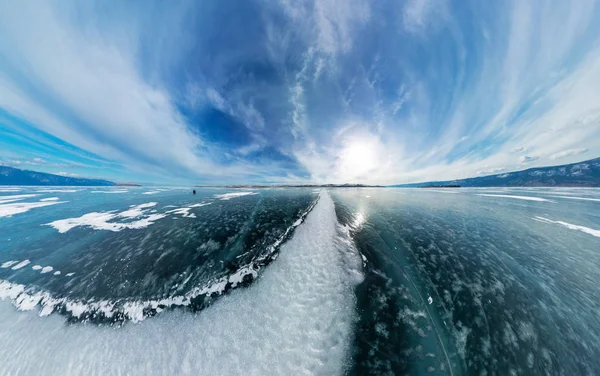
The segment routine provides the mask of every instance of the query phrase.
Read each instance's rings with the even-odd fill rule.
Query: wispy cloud
[[[539,159],[539,156],[521,156],[519,159],[520,163],[523,164],[529,163],[535,161]]]
[[[566,150],[550,155],[550,159],[554,160],[555,159],[560,159],[566,157],[573,156],[577,156],[585,153],[589,150],[586,148],[580,148],[576,149],[572,149]]]

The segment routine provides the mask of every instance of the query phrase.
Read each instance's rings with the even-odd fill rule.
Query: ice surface
[[[40,199],[40,202],[55,201],[59,200],[59,198],[57,197],[49,197],[51,198],[46,198]]]
[[[19,296],[13,303],[19,309],[18,301],[36,301],[41,308],[40,315],[45,316],[55,311],[59,311],[85,321],[91,318],[110,318],[118,315],[120,321],[130,320],[136,322],[141,321],[167,308],[190,306],[195,299],[201,299],[208,296],[213,297],[220,295],[241,284],[248,279],[253,280],[257,278],[259,270],[267,264],[269,260],[275,257],[274,253],[282,242],[287,238],[289,233],[301,224],[316,203],[316,199],[312,205],[303,212],[298,219],[290,226],[266,248],[266,252],[248,264],[239,268],[234,272],[193,288],[183,295],[174,295],[164,298],[158,298],[154,300],[123,300],[113,301],[92,299],[88,301],[83,301],[60,297],[54,297],[51,293],[37,289],[25,289],[21,294],[28,297]],[[140,205],[130,205],[135,210],[140,207],[151,208],[154,202]],[[204,203],[190,204],[188,208],[205,206],[211,203]],[[37,265],[33,270],[38,270],[43,267]],[[71,307],[77,307],[77,311],[72,311]],[[185,285],[190,278],[189,276],[183,283]],[[43,273],[49,272],[53,269],[46,269]],[[74,273],[69,273],[65,276],[70,277]],[[12,283],[0,280],[0,282]],[[13,283],[14,287],[19,285]]]
[[[445,193],[456,194],[461,193],[457,190],[441,189],[432,189],[428,188],[423,190],[425,192],[430,192]]]
[[[338,227],[331,198],[325,193],[302,225],[298,226],[293,237],[282,246],[280,255],[249,288],[235,290],[195,316],[184,311],[170,311],[136,325],[130,324],[117,329],[84,324],[64,325],[64,319],[57,315],[41,318],[33,313],[17,312],[6,303],[0,303],[0,337],[9,345],[0,347],[0,374],[140,374],[263,375],[268,374],[291,375],[301,374],[334,375],[344,374],[347,366],[355,308],[354,285],[360,281],[360,259],[349,238]],[[0,282],[0,297],[13,300],[22,295],[24,287]],[[22,298],[22,310],[30,307],[36,298]],[[74,301],[68,308],[76,315],[84,309]],[[129,310],[131,315],[142,315],[140,307],[132,304]],[[110,312],[112,308],[98,301],[98,308]]]
[[[478,196],[495,197],[500,197],[517,199],[524,200],[532,201],[545,202],[554,202],[554,201],[547,199],[538,197],[526,196],[509,195],[493,194],[477,194]]]
[[[533,218],[535,219],[546,223],[558,224],[563,226],[572,230],[580,231],[591,235],[596,237],[600,237],[600,230],[591,229],[591,228],[583,226],[573,224],[562,221],[556,221],[543,217],[537,216]]]
[[[232,192],[234,193],[219,194],[214,196],[217,198],[221,200],[229,200],[233,198],[251,195],[255,195],[258,193],[254,192]]]

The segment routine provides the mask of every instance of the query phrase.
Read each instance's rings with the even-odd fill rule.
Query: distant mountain
[[[116,183],[106,180],[92,179],[69,177],[58,175],[18,169],[6,166],[0,166],[0,185],[28,185],[51,186],[112,186]]]
[[[525,187],[548,186],[593,187],[600,187],[600,158],[594,159],[572,164],[549,167],[533,168],[521,171],[465,179],[446,181],[416,183],[414,184],[395,185],[391,187],[414,187],[458,185],[462,187]]]

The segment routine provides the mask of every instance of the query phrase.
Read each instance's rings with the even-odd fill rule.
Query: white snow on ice
[[[82,190],[80,189],[40,189],[42,190],[38,190],[35,192],[46,193],[74,193]]]
[[[542,222],[561,225],[572,230],[580,231],[591,235],[600,238],[600,230],[597,230],[593,229],[583,226],[573,224],[562,221],[557,221],[551,220],[547,218],[539,216],[535,216],[534,219]]]
[[[580,197],[571,196],[567,196],[557,195],[556,198],[563,199],[563,198],[566,199],[576,200],[589,201],[600,202],[600,199],[596,198]]]
[[[26,202],[8,203],[4,203],[0,202],[0,217],[11,217],[12,215],[24,213],[32,209],[64,203],[66,201],[54,201],[50,202]]]
[[[158,204],[155,202],[148,202],[150,203],[146,203],[138,205],[133,206],[129,209],[118,214],[117,217],[129,218],[133,218],[138,217],[143,215],[146,209],[156,206]]]
[[[40,199],[40,203],[41,202],[56,201],[60,199],[57,197],[49,197],[51,198],[46,198]]]
[[[37,196],[36,194],[24,194],[20,195],[8,195],[0,196],[0,203],[12,202],[20,200]]]
[[[117,194],[126,193],[129,191],[127,190],[99,190],[101,191],[95,190],[97,191],[90,191],[90,193],[100,193],[113,194]]]
[[[8,262],[4,262],[0,267],[3,268],[8,268],[17,263],[19,262],[17,261],[6,261]]]
[[[477,196],[496,197],[500,197],[517,199],[524,200],[532,201],[545,202],[554,202],[554,201],[543,198],[538,197],[526,196],[509,195],[493,194],[476,194]]]
[[[229,199],[245,196],[251,195],[255,195],[258,193],[254,192],[232,192],[234,193],[219,194],[214,196],[217,198],[221,200],[231,200]]]
[[[183,311],[167,311],[137,325],[126,325],[118,329],[91,325],[64,325],[64,318],[59,315],[41,318],[32,312],[17,312],[8,304],[0,304],[0,337],[12,346],[0,346],[0,374],[163,374],[250,375],[281,374],[342,375],[347,370],[353,323],[356,318],[354,286],[361,281],[360,258],[348,234],[338,225],[332,199],[325,193],[302,225],[298,226],[294,235],[282,248],[279,256],[249,288],[235,290],[196,315]],[[0,280],[0,298],[10,300],[22,310],[30,310],[45,297],[25,294],[25,287]],[[66,308],[75,315],[81,314],[86,307],[71,301]],[[141,307],[133,305],[127,309],[130,316],[142,315]],[[111,312],[110,303],[96,302],[97,309]],[[52,356],[48,356],[48,349],[52,349]]]
[[[194,204],[187,206],[167,211],[166,213],[170,214],[181,215],[182,217],[189,218],[196,218],[196,216],[194,213],[190,213],[190,210],[194,208],[210,205],[210,203],[203,202],[201,203]]]
[[[53,271],[55,269],[51,266],[46,266],[41,269],[41,274],[43,274],[48,273]]]
[[[155,214],[147,213],[147,209],[156,205],[156,202],[152,202],[133,206],[129,209],[119,213],[115,211],[87,213],[80,217],[59,220],[46,224],[55,228],[62,234],[76,227],[90,227],[97,230],[107,230],[117,232],[126,229],[139,229],[147,227],[156,221],[167,216],[167,214]],[[120,218],[130,219],[139,218],[135,221],[123,222],[114,221]]]
[[[25,260],[10,268],[13,270],[17,270],[22,268],[30,264],[30,260]]]
[[[58,220],[45,224],[56,228],[60,233],[64,233],[76,227],[90,227],[96,230],[106,230],[116,232],[126,229],[139,229],[147,227],[156,221],[171,215],[180,215],[187,218],[196,218],[195,214],[190,212],[191,209],[211,204],[205,202],[193,204],[162,213],[156,213],[156,210],[147,210],[156,206],[157,202],[150,202],[138,205],[133,205],[128,209],[121,212],[114,211],[100,212],[94,212],[85,214],[80,217]],[[124,221],[119,219],[126,219]]]

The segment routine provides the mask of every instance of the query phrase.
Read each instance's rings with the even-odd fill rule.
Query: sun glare
[[[376,168],[378,164],[375,146],[372,142],[362,141],[353,141],[344,148],[340,154],[340,167],[341,177],[347,179],[358,178],[368,173]]]

